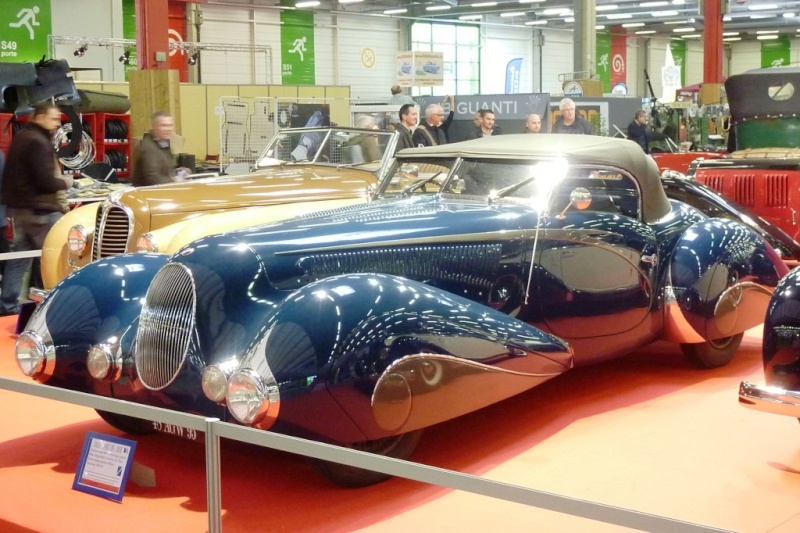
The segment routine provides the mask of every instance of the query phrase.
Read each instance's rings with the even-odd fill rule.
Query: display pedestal
[[[132,464],[128,479],[128,481],[133,483],[141,487],[156,487],[156,479],[155,470],[140,463],[134,460]]]

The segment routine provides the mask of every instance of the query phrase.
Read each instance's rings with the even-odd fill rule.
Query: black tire
[[[127,433],[140,435],[154,433],[153,423],[150,421],[110,412],[100,410],[96,410],[99,416],[106,422],[117,429]]]
[[[705,369],[711,369],[726,365],[732,360],[741,343],[744,334],[740,333],[732,336],[696,344],[682,344],[681,347],[683,352],[694,366]]]
[[[381,482],[390,478],[388,474],[362,469],[343,464],[310,458],[309,461],[314,469],[337,485],[347,488],[361,488]],[[364,451],[383,456],[406,460],[410,457],[416,448],[421,438],[423,430],[419,430],[383,439],[358,443],[346,446],[348,448]]]

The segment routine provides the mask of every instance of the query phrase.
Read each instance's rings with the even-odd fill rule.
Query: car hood
[[[397,201],[387,200],[364,206],[354,206],[233,233],[229,237],[247,245],[266,267],[267,278],[275,289],[293,290],[311,281],[339,274],[359,272],[379,272],[426,280],[466,281],[470,277],[480,286],[480,279],[493,279],[494,271],[509,247],[516,248],[528,236],[532,236],[539,216],[531,208],[517,205],[487,205],[485,201],[450,200],[439,197],[420,197]]]
[[[224,176],[187,181],[171,184],[125,190],[111,198],[136,209],[146,211],[152,216],[173,216],[177,214],[230,209],[289,202],[301,199],[309,201],[363,196],[368,186],[377,184],[377,177],[370,172],[351,168],[316,165],[293,166],[273,167],[238,176]]]

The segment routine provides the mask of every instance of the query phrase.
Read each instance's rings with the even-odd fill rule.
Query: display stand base
[[[143,487],[156,487],[156,477],[154,469],[146,466],[136,461],[133,461],[129,475],[128,481],[134,483],[138,486]]]

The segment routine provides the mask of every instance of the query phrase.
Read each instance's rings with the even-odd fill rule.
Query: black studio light
[[[118,58],[118,61],[122,63],[124,65],[129,65],[130,63],[130,54],[131,56],[130,50],[125,50],[123,54]]]
[[[197,62],[199,58],[199,51],[194,51],[187,59],[187,63],[190,65],[195,65]]]
[[[82,57],[88,49],[88,45],[84,44],[77,49],[73,52],[73,55],[77,57]]]

